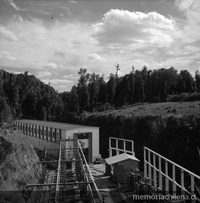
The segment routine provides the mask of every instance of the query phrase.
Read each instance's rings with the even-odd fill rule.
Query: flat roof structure
[[[93,162],[96,158],[100,158],[101,157],[99,153],[99,127],[83,125],[65,123],[37,120],[21,119],[15,121],[18,130],[20,130],[25,134],[27,135],[27,138],[32,145],[36,148],[40,150],[42,150],[45,148],[58,149],[59,147],[59,141],[63,141],[69,139],[77,139],[81,141],[84,153],[89,163]],[[71,143],[65,143],[70,145],[65,147],[71,148],[74,147]],[[58,152],[54,151],[56,152],[51,152],[55,154]]]
[[[138,160],[135,156],[124,153],[123,154],[115,155],[117,156],[110,157],[106,159],[105,160],[107,164],[111,165],[125,160],[130,159],[136,161],[140,162],[139,161],[141,160]]]
[[[29,124],[30,123],[34,125],[39,125],[49,127],[61,129],[66,130],[70,130],[82,128],[86,127],[86,128],[90,127],[91,128],[98,128],[100,127],[92,126],[83,125],[75,124],[63,123],[50,121],[34,120],[24,119],[20,119],[22,120],[17,120],[17,122],[21,122]]]

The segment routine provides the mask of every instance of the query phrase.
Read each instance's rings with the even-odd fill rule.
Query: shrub
[[[200,101],[200,93],[191,93],[193,94],[189,94],[189,96],[185,98],[185,101]]]
[[[12,153],[12,143],[9,142],[4,138],[0,136],[0,164],[3,162],[8,154]]]
[[[169,95],[167,99],[167,101],[172,102],[180,102],[195,101],[199,101],[200,99],[200,93],[196,93],[196,92],[194,93],[182,93],[178,95]]]
[[[111,103],[104,103],[106,104],[100,105],[97,109],[97,111],[102,112],[103,111],[114,110],[115,108],[114,107],[109,104]]]
[[[2,126],[3,122],[6,122],[10,120],[12,116],[11,115],[11,111],[7,103],[5,98],[1,96],[0,97],[0,126]]]

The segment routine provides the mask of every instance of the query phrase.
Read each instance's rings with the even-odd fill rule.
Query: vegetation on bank
[[[108,157],[108,140],[110,136],[129,139],[134,141],[136,157],[141,160],[140,166],[142,171],[143,167],[143,147],[145,146],[155,151],[199,175],[200,175],[200,133],[200,102],[171,103],[167,102],[168,103],[147,104],[143,104],[117,110],[95,113],[85,113],[80,116],[78,120],[79,124],[91,125],[100,127],[100,153],[104,158]]]
[[[41,166],[37,164],[39,160],[34,150],[32,145],[30,145],[26,139],[26,136],[21,133],[20,132],[6,129],[0,129],[0,202],[24,202],[21,191],[24,189],[27,184],[34,183],[38,183],[41,177],[42,171]]]
[[[194,92],[196,93],[183,93],[176,95],[169,95],[167,101],[176,102],[183,102],[196,101],[200,101],[200,93]]]

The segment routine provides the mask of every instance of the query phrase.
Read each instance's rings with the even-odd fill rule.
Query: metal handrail
[[[196,186],[194,178],[198,179],[200,182],[200,176],[199,176],[192,172],[177,164],[161,155],[146,147],[144,147],[144,176],[149,178],[153,183],[153,185],[156,191],[159,185],[160,190],[161,188],[162,190],[163,184],[162,176],[165,177],[165,190],[168,194],[169,190],[169,181],[171,181],[173,188],[173,195],[176,195],[176,191],[177,191],[176,187],[178,187],[181,189],[182,193],[183,194],[187,193],[192,196],[193,195],[195,195],[195,188]],[[185,173],[190,175],[190,186],[191,188],[189,190],[185,188],[184,172]],[[181,183],[179,184],[176,180],[176,168],[180,169],[181,175]],[[172,170],[172,177],[170,177],[168,173],[169,165],[167,164],[171,164]],[[162,171],[162,160],[164,160],[165,164],[165,169],[166,170]],[[158,161],[159,165],[157,168],[156,164],[156,157],[160,158],[159,159]],[[200,199],[196,197],[196,199],[191,201],[193,202],[197,202],[196,201],[200,202]],[[157,186],[157,177],[159,178],[158,184]],[[153,159],[151,158],[152,156],[153,154]]]
[[[114,156],[112,154],[113,149],[115,151],[118,156],[119,152],[129,153],[135,156],[134,147],[134,142],[133,140],[129,140],[121,138],[109,137],[109,157],[110,157]],[[131,150],[127,150],[126,145],[127,141],[129,143],[131,143]],[[123,149],[121,148],[119,148],[118,144],[119,141],[123,141]],[[115,140],[115,145],[116,145],[115,147],[113,146],[112,145],[112,140]]]
[[[84,161],[86,167],[88,172],[89,172],[90,178],[92,181],[92,185],[93,183],[94,188],[98,195],[98,197],[101,201],[101,197],[98,191],[98,189],[95,182],[89,167],[87,163],[86,159],[82,150],[82,148],[80,142],[77,140],[80,151]],[[89,185],[92,197],[94,198],[90,184]],[[86,177],[88,182],[89,182],[87,175]],[[85,172],[85,169],[84,170]]]
[[[192,172],[179,165],[172,161],[161,155],[146,147],[143,148],[146,149],[156,155],[160,157],[166,161],[170,163],[183,170],[193,176],[198,179],[200,179],[200,176],[199,176]]]
[[[58,168],[57,174],[56,189],[55,201],[56,203],[59,199],[59,190],[60,176],[61,164],[61,160],[62,150],[61,141],[60,144],[60,149],[59,153]]]

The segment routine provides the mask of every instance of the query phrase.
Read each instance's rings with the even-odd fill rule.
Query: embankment
[[[146,146],[186,168],[199,175],[200,175],[200,117],[198,113],[194,114],[196,104],[196,111],[199,112],[199,102],[191,105],[191,103],[183,104],[177,104],[176,108],[169,103],[162,104],[152,105],[155,109],[160,107],[160,113],[152,110],[151,105],[143,105],[127,109],[122,109],[113,111],[89,114],[87,113],[81,115],[77,122],[81,124],[85,124],[100,127],[100,152],[103,158],[108,157],[108,140],[110,136],[129,139],[134,141],[136,157],[142,161],[140,167],[143,171],[143,147]],[[190,106],[193,113],[188,113]],[[140,110],[137,113],[136,110]],[[179,108],[181,108],[181,113]]]
[[[20,203],[24,202],[21,191],[23,191],[26,185],[32,183],[38,183],[41,177],[41,167],[37,163],[39,159],[34,150],[32,146],[28,142],[23,134],[19,132],[10,130],[4,130],[0,129],[0,201],[5,203],[10,202],[20,202]]]

